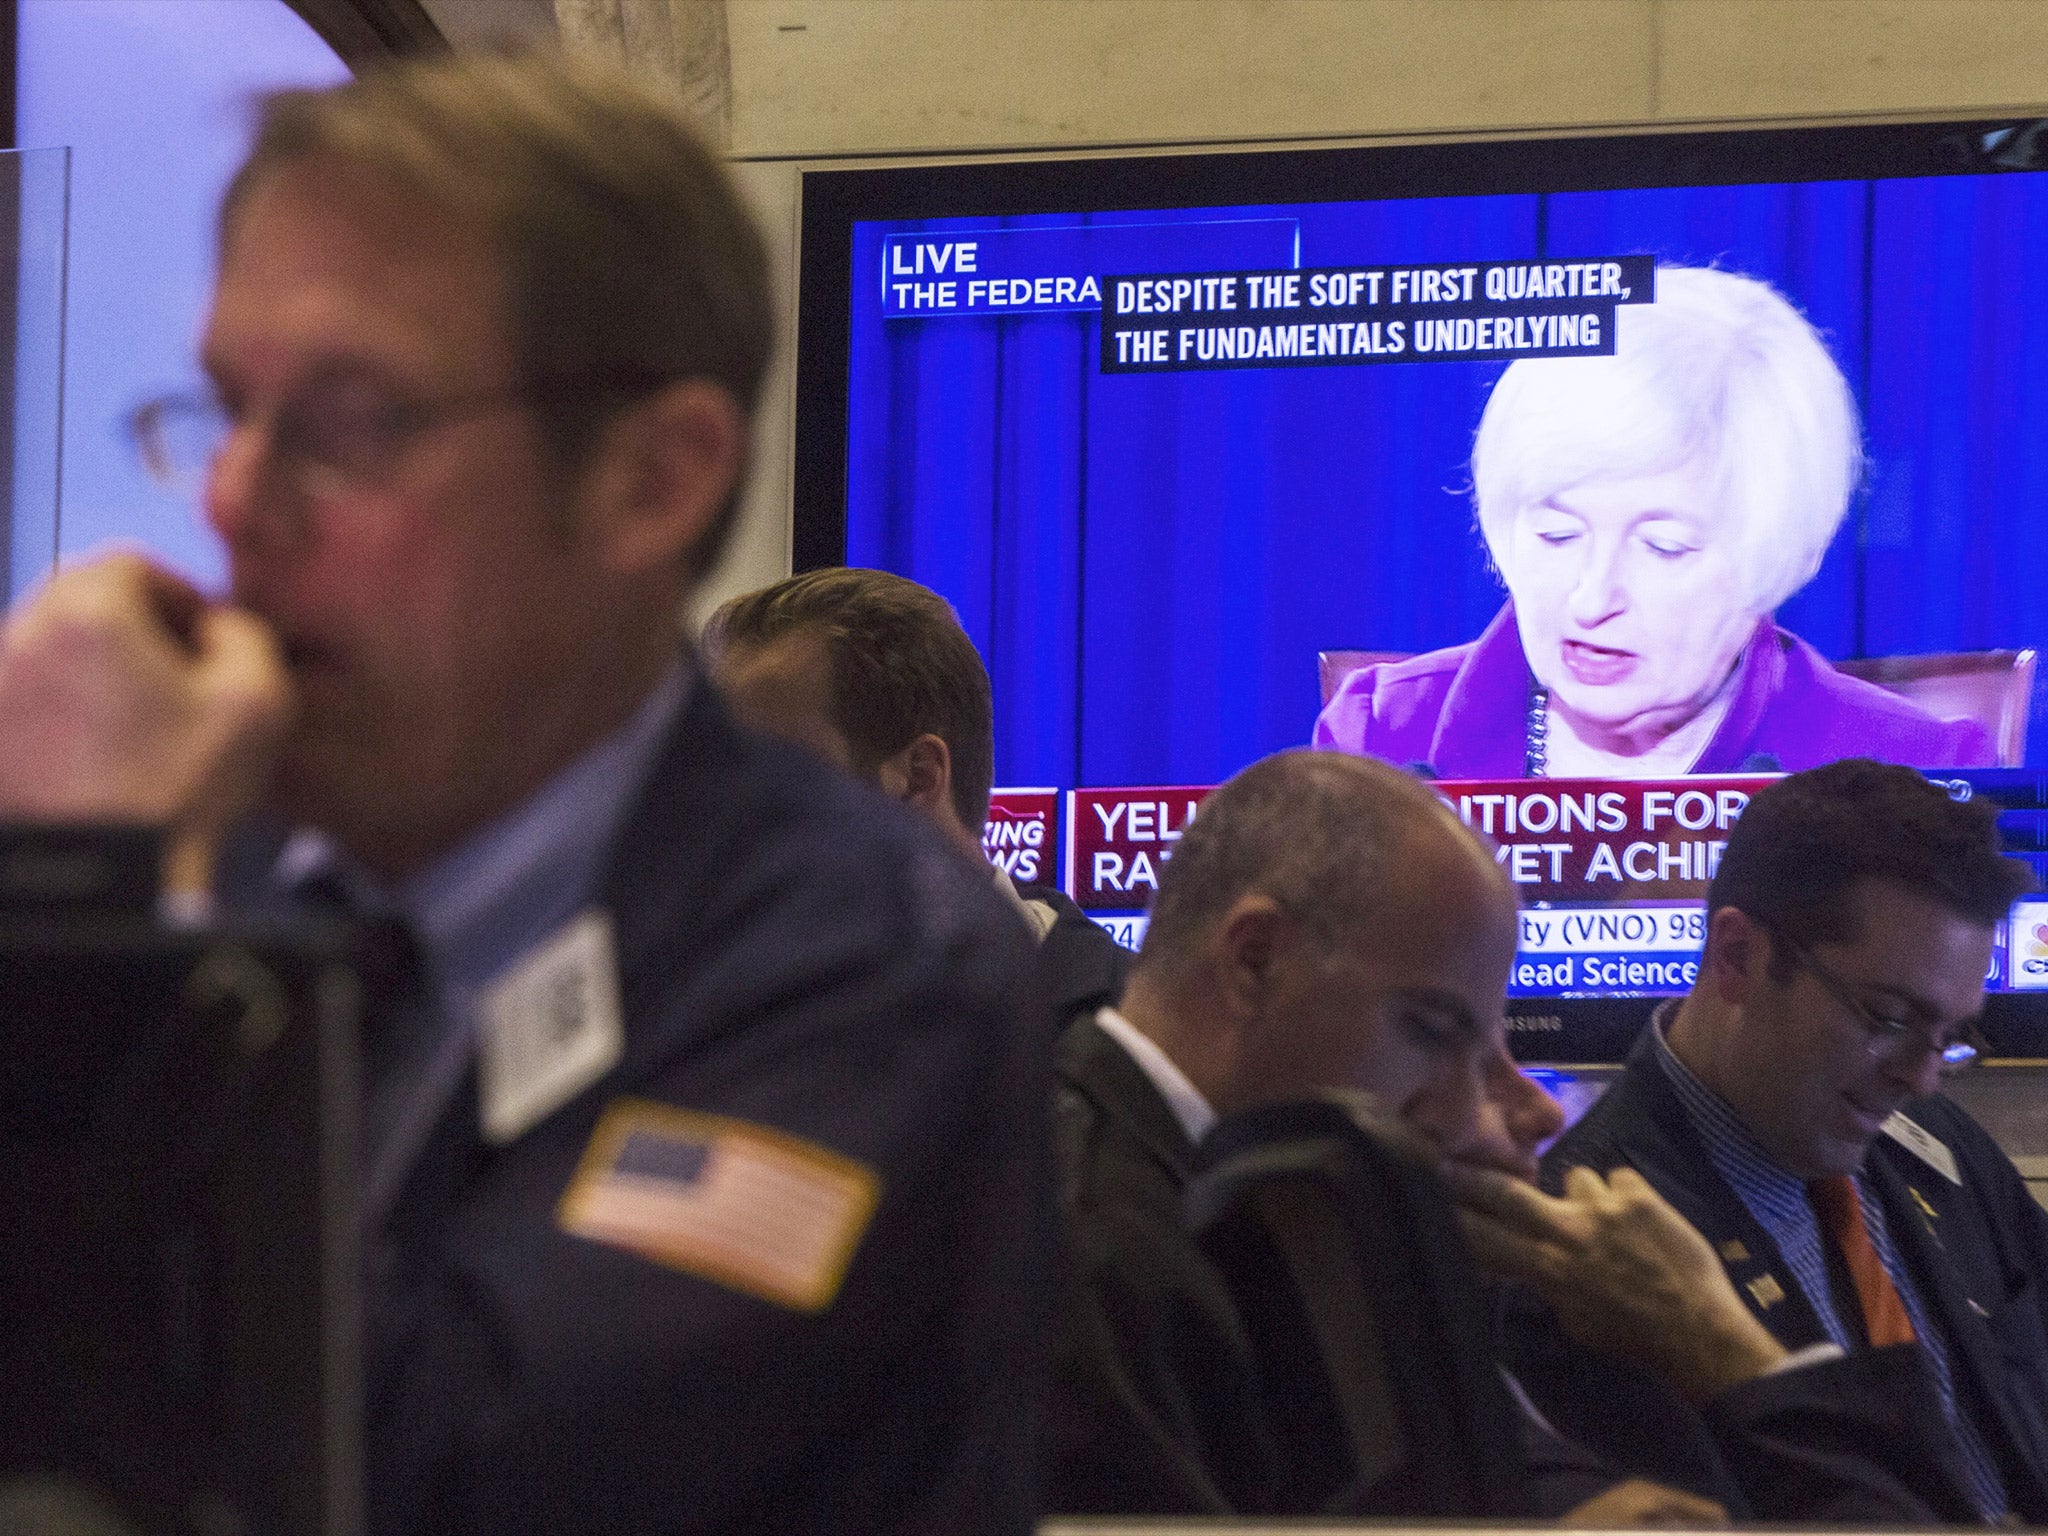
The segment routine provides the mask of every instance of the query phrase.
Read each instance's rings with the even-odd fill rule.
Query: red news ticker
[[[1209,789],[1205,787],[1137,787],[1106,789],[1079,789],[1069,793],[1067,810],[1066,891],[1079,906],[1095,910],[1132,910],[1146,907],[1157,886],[1159,873]]]
[[[1734,824],[1752,795],[1777,775],[1710,775],[1668,780],[1543,780],[1441,781],[1430,787],[1475,830],[1486,836],[1524,903],[1702,899]],[[1083,789],[1070,792],[1067,805],[1065,889],[1085,909],[1127,911],[1144,907],[1157,886],[1160,871],[1208,792],[1204,786]]]
[[[1705,775],[1671,780],[1542,780],[1444,781],[1432,786],[1466,823],[1493,843],[1498,860],[1526,903],[1544,901],[1701,900],[1718,866],[1730,830],[1753,795],[1777,775]]]

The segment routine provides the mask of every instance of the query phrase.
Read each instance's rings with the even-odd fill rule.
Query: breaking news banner
[[[982,830],[982,848],[987,860],[1018,884],[1057,884],[1058,870],[1060,790],[1049,788],[998,788],[991,792],[988,815]]]
[[[1233,271],[1115,276],[1102,278],[1101,372],[1123,373],[1612,355],[1616,306],[1654,302],[1655,257],[1641,255],[1579,260]]]

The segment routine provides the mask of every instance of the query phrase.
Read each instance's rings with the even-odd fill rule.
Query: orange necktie
[[[1868,1340],[1873,1347],[1913,1341],[1915,1334],[1909,1315],[1867,1232],[1855,1179],[1845,1174],[1810,1181],[1807,1189],[1822,1229],[1841,1255],[1860,1302]]]

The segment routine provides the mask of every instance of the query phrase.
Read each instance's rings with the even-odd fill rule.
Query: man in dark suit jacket
[[[374,1482],[395,1527],[441,1531],[688,1529],[1020,1529],[1034,1492],[1018,1481],[1035,1453],[1031,1353],[1003,1341],[1043,1329],[1044,1297],[1033,1280],[1049,1230],[1042,1201],[1042,1049],[1019,1032],[1015,991],[1025,949],[990,892],[946,849],[804,755],[735,731],[712,691],[700,688],[671,732],[609,851],[600,900],[616,932],[625,1044],[619,1065],[525,1135],[495,1147],[480,1134],[473,1073],[440,1121],[395,1201],[370,1376]],[[839,1278],[799,1297],[706,1259],[662,1262],[660,1238],[571,1208],[612,1178],[593,1160],[609,1119],[661,1129],[666,1105],[718,1120],[679,1128],[718,1157],[730,1127],[867,1169],[878,1189]]]
[[[1117,1010],[1071,1024],[1059,1045],[1055,1131],[1070,1276],[1064,1304],[1051,1420],[1052,1506],[1061,1511],[1098,1514],[1301,1513],[1286,1482],[1286,1458],[1261,1397],[1258,1360],[1225,1284],[1193,1246],[1180,1211],[1197,1152],[1189,1130],[1141,1059],[1163,1074],[1156,1051]],[[1617,1489],[1618,1474],[1524,1417],[1522,1446],[1531,1471],[1524,1514],[1563,1515]],[[1656,1517],[1713,1521],[1714,1507],[1636,1484],[1592,1509],[1618,1521]],[[1527,1115],[1531,1126],[1557,1125],[1556,1109],[1502,1058],[1504,1069],[1541,1104],[1512,1087],[1502,1096],[1503,1118]],[[1709,1471],[1694,1480],[1711,1486],[1717,1474]]]
[[[1709,894],[1709,932],[1698,985],[1646,1031],[1621,1078],[1543,1163],[1550,1188],[1626,1165],[1659,1190],[1706,1236],[1757,1318],[1788,1349],[1841,1358],[1816,1373],[1845,1372],[1839,1392],[1897,1409],[1861,1446],[1916,1482],[1931,1511],[1949,1520],[2048,1519],[2048,1221],[1993,1140],[1936,1091],[1941,1071],[1971,1058],[1996,924],[2029,881],[2025,868],[2000,857],[1993,813],[1981,804],[1959,804],[1913,772],[1853,759],[1790,777],[1760,793],[1735,827]],[[1537,1364],[1558,1342],[1539,1326],[1526,1335],[1532,1388],[1578,1394],[1590,1362],[1566,1349]]]
[[[1027,1015],[1028,943],[984,877],[920,821],[798,753],[740,732],[679,643],[676,615],[729,525],[771,328],[760,245],[723,173],[673,112],[625,82],[531,56],[431,60],[268,102],[223,216],[220,280],[203,347],[212,394],[157,402],[136,417],[148,464],[204,472],[207,515],[227,546],[233,601],[218,604],[132,556],[68,571],[8,624],[0,663],[0,816],[155,820],[174,834],[166,879],[190,915],[225,827],[257,798],[297,832],[259,879],[273,899],[312,887],[409,928],[418,964],[363,1047],[369,1500],[375,1532],[1029,1531],[1037,1513],[1034,1402],[1052,1290],[1044,1022]]]
[[[1039,934],[1036,967],[1055,1019],[1062,1022],[1089,1016],[1101,1007],[1112,1006],[1120,998],[1135,957],[1058,887],[1047,882],[1018,882],[1013,886],[1031,924]]]
[[[985,665],[946,599],[918,583],[881,570],[841,567],[805,573],[725,602],[709,619],[702,642],[719,682],[746,723],[798,743],[924,813],[964,852],[979,860],[993,779],[994,745],[991,687]],[[998,867],[993,879],[1038,939],[1038,972],[1062,1023],[1118,1000],[1132,956],[1055,886],[1037,882],[1015,883]]]

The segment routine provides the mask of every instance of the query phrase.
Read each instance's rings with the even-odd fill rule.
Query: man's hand
[[[1584,1346],[1621,1356],[1657,1373],[1681,1393],[1700,1402],[1767,1372],[1787,1354],[1741,1300],[1708,1242],[1633,1169],[1617,1168],[1608,1179],[1584,1167],[1569,1170],[1562,1199],[1489,1169],[1451,1163],[1443,1171],[1469,1242],[1481,1265],[1502,1277],[1527,1283],[1555,1310],[1567,1334]]]
[[[166,827],[170,836],[164,870],[167,890],[204,891],[223,834],[260,796],[292,708],[290,683],[274,639],[259,621],[238,609],[210,606],[192,586],[132,554],[117,554],[63,571],[7,617],[0,629],[0,818],[22,821],[131,823]]]
[[[1643,1479],[1632,1479],[1616,1485],[1568,1512],[1559,1524],[1575,1529],[1610,1529],[1647,1527],[1692,1528],[1726,1527],[1730,1522],[1726,1509],[1716,1501]]]

